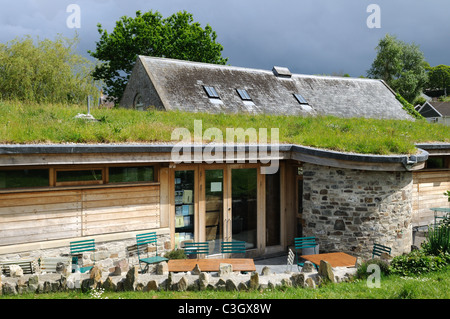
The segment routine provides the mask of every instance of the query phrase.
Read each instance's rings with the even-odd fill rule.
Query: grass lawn
[[[430,124],[423,120],[409,121],[364,119],[360,118],[346,119],[328,116],[316,117],[304,117],[273,115],[225,114],[212,114],[156,111],[152,110],[143,112],[119,108],[115,109],[92,109],[91,114],[99,121],[90,123],[74,117],[78,114],[87,112],[87,108],[83,106],[44,105],[4,101],[0,103],[0,144],[68,143],[164,143],[171,142],[172,131],[176,128],[187,128],[194,137],[194,120],[201,120],[203,132],[209,128],[217,128],[223,132],[223,140],[226,141],[226,128],[254,129],[267,128],[268,136],[267,143],[275,142],[270,135],[271,128],[279,128],[279,142],[361,154],[412,154],[416,152],[414,143],[437,142],[450,142],[450,127],[436,124]],[[173,145],[180,140],[174,140]]]

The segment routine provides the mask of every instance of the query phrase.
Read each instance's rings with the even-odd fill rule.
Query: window
[[[82,185],[88,185],[103,184],[103,169],[87,169],[83,170],[56,170],[56,186],[61,186]]]
[[[300,94],[297,93],[293,95],[295,96],[295,97],[300,104],[308,104],[308,103],[304,97]]]
[[[49,169],[25,169],[23,170],[0,170],[0,189],[15,188],[49,187]]]
[[[143,110],[143,105],[142,98],[141,94],[137,93],[139,94],[136,94],[134,101],[134,108],[138,110]]]
[[[427,161],[426,164],[426,168],[431,169],[440,169],[447,168],[446,162],[444,156],[430,156]]]
[[[143,166],[139,167],[109,167],[109,183],[117,183],[138,182],[154,182],[154,168],[151,166]]]
[[[179,246],[181,242],[188,240],[194,240],[195,222],[195,203],[194,199],[195,181],[195,170],[187,170],[185,171],[176,171],[175,174],[175,245]]]
[[[237,89],[237,91],[242,100],[246,101],[250,101],[252,100],[250,96],[249,95],[246,90],[241,89]]]
[[[220,98],[217,92],[214,87],[210,86],[204,86],[204,88],[209,98],[214,98],[218,99]]]

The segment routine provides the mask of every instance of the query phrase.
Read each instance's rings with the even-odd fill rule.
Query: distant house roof
[[[434,107],[435,109],[439,111],[440,115],[441,113],[443,117],[449,117],[450,115],[450,102],[428,102],[431,103]]]
[[[192,62],[170,59],[139,56],[128,83],[120,104],[124,107],[135,108],[138,100],[140,105],[153,106],[159,109],[214,113],[236,113],[240,112],[290,115],[332,115],[342,117],[361,117],[391,119],[411,119],[410,115],[406,112],[389,87],[382,80],[293,74],[286,67],[274,67],[271,71],[238,67]]]
[[[419,108],[418,112],[423,116],[426,118],[446,117],[450,117],[450,102],[445,102],[427,101]]]

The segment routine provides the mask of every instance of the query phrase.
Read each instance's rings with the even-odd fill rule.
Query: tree
[[[185,12],[179,12],[167,18],[163,19],[160,13],[151,11],[143,14],[137,10],[135,19],[125,16],[117,21],[113,32],[109,33],[98,23],[98,31],[101,36],[97,43],[95,52],[89,51],[90,55],[103,62],[96,67],[93,75],[95,79],[104,81],[105,91],[109,97],[115,98],[118,102],[121,98],[138,55],[144,55],[218,64],[224,64],[228,61],[220,55],[224,47],[216,41],[217,35],[208,24],[203,30],[198,22],[194,22],[192,14]]]
[[[77,36],[73,39],[64,38],[60,34],[54,41],[47,39],[34,41],[29,35],[22,39],[18,38],[4,44],[0,44],[0,97],[4,99],[15,99],[28,102],[47,103],[77,103],[84,102],[89,95],[98,95],[99,90],[90,74],[93,70],[93,64],[83,57],[75,53],[75,48],[78,42]]]
[[[439,66],[431,67],[427,68],[428,72],[428,88],[431,89],[437,89],[442,90],[444,91],[444,95],[447,96],[447,90],[450,86],[450,66],[444,65],[437,65]]]
[[[426,69],[427,63],[424,58],[423,54],[418,45],[405,43],[399,40],[394,36],[387,34],[384,38],[380,40],[378,46],[376,47],[377,55],[371,67],[367,73],[369,78],[378,78],[383,80],[394,90],[402,96],[411,104],[417,96],[419,96],[427,81]]]

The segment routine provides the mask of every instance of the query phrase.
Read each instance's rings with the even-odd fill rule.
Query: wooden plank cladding
[[[95,235],[140,230],[159,227],[160,213],[159,209],[160,197],[159,184],[149,186],[134,186],[69,190],[59,190],[39,192],[8,193],[0,195],[0,246],[16,244]]]
[[[450,170],[439,170],[433,171],[429,170],[427,171],[420,171],[414,172],[413,177],[413,223],[420,225],[429,223],[434,221],[434,213],[429,209],[435,207],[450,207],[448,199],[443,193],[450,189]]]

